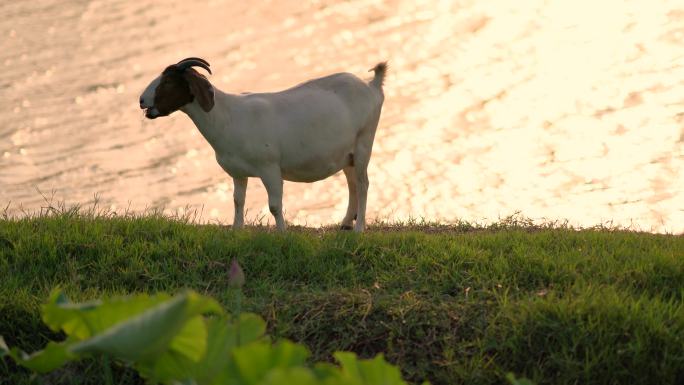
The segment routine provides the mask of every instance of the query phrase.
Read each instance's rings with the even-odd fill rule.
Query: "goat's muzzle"
[[[159,113],[159,111],[154,107],[150,107],[146,109],[144,109],[144,116],[149,119],[155,119],[163,115]]]
[[[162,116],[161,115],[157,109],[153,106],[147,105],[144,101],[142,97],[140,99],[140,107],[144,112],[144,116],[149,119],[154,119],[160,116]]]

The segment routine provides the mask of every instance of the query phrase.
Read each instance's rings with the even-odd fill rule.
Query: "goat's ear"
[[[193,69],[188,69],[184,71],[184,77],[188,83],[191,93],[197,100],[202,109],[206,112],[208,112],[214,107],[214,91],[213,87],[206,77],[203,76]]]

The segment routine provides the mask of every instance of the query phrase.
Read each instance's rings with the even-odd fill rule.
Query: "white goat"
[[[286,228],[282,207],[283,181],[310,182],[321,180],[343,170],[348,183],[349,200],[346,214],[342,222],[342,229],[351,229],[355,219],[354,231],[364,231],[368,184],[367,169],[384,98],[382,87],[387,67],[386,63],[379,63],[372,69],[376,76],[368,83],[349,73],[339,73],[308,81],[284,91],[271,93],[227,94],[213,87],[207,79],[190,67],[199,66],[211,73],[208,62],[198,58],[188,58],[166,68],[163,73],[151,82],[140,97],[140,107],[145,110],[145,117],[152,119],[167,115],[179,109],[190,117],[201,133],[213,148],[219,165],[233,178],[235,211],[233,228],[242,228],[244,220],[244,206],[248,177],[260,177],[267,191],[270,211],[274,216],[277,228],[282,231]]]

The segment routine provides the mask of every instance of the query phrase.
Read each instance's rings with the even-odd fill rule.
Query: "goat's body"
[[[351,74],[340,73],[308,81],[282,92],[266,93],[230,94],[214,88],[211,100],[204,98],[202,106],[197,99],[179,108],[190,117],[214,150],[219,164],[233,178],[235,210],[234,228],[243,226],[245,195],[248,177],[259,177],[268,191],[270,212],[274,215],[278,229],[285,229],[282,207],[283,180],[298,182],[312,182],[324,179],[343,169],[349,188],[349,205],[341,227],[349,229],[356,218],[355,231],[362,231],[365,227],[365,214],[368,183],[367,169],[384,98],[382,85],[387,66],[383,62],[374,68],[375,78],[368,83]],[[146,116],[153,118],[160,116],[152,100],[165,98],[155,96],[159,80],[155,79],[141,97],[141,108],[147,108]],[[183,88],[176,88],[182,97]],[[201,65],[197,60],[190,60],[196,65]]]
[[[277,164],[284,180],[298,182],[312,182],[324,179],[353,164],[356,140],[363,131],[375,130],[383,99],[382,92],[350,74],[340,73],[307,82],[281,92],[234,95],[215,90],[215,121],[209,126],[200,122],[198,127],[215,151],[217,160],[223,169],[233,177],[259,177],[264,167]]]

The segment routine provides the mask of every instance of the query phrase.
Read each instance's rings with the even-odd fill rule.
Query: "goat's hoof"
[[[344,230],[349,231],[353,229],[354,228],[350,225],[341,225],[340,230]]]

